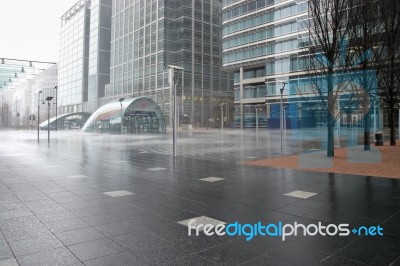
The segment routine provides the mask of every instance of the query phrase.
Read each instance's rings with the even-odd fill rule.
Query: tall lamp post
[[[283,153],[283,93],[285,88],[286,82],[280,81],[283,83],[283,87],[280,90],[280,123],[280,139],[281,153],[281,157]]]
[[[177,141],[176,137],[177,133],[177,121],[176,102],[176,97],[177,83],[177,79],[178,75],[175,72],[175,70],[181,70],[183,71],[184,69],[180,67],[171,65],[168,65],[168,67],[171,71],[172,69],[172,74],[170,71],[170,83],[171,87],[173,90],[173,106],[172,110],[173,112],[172,116],[173,120],[173,157],[176,157],[176,149]],[[171,81],[172,79],[173,83]]]
[[[58,110],[57,106],[58,102],[58,87],[56,86],[54,87],[55,93],[55,103],[52,104],[55,105],[56,109],[55,122],[56,123],[55,126],[55,131],[59,130],[58,129]]]
[[[259,125],[258,113],[258,109],[259,105],[257,103],[255,106],[254,104],[256,119],[256,131],[258,131]],[[262,109],[259,110],[262,111]]]
[[[123,133],[123,117],[122,106],[122,102],[123,102],[125,98],[120,98],[119,100],[121,109],[120,109],[121,125],[121,136]]]
[[[50,143],[50,101],[54,98],[50,96],[49,96],[45,99],[48,103],[48,118],[47,122],[48,138],[48,143]]]
[[[38,108],[37,123],[37,138],[39,144],[40,125],[40,99],[42,92],[43,91],[39,91],[38,96]]]
[[[223,112],[223,106],[227,104],[226,103],[222,103],[219,105],[221,109],[221,129],[223,132],[223,117],[224,119]]]

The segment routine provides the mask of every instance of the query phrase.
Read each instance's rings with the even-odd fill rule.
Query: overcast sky
[[[0,57],[41,61],[58,62],[59,50],[60,17],[74,4],[79,0],[0,0],[0,8],[1,12],[0,17]]]

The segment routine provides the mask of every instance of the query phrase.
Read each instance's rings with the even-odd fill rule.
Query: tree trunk
[[[364,150],[369,150],[371,149],[370,144],[370,111],[369,111],[365,114],[364,119]]]
[[[334,125],[333,108],[335,100],[333,96],[333,67],[329,66],[331,67],[328,67],[327,82],[328,89],[327,93],[328,95],[327,122],[328,137],[327,142],[327,157],[334,157]]]
[[[392,146],[396,146],[396,142],[395,125],[395,119],[394,108],[391,107],[389,111],[389,117],[390,135],[390,145]]]
[[[330,112],[328,112],[328,124],[327,122],[328,134],[327,153],[327,157],[334,157],[334,120]]]

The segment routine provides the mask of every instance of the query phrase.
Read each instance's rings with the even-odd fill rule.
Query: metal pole
[[[283,97],[282,93],[283,95],[283,90],[281,91],[280,106],[280,140],[281,156],[283,153]]]
[[[177,151],[176,147],[177,143],[177,116],[176,107],[177,81],[178,75],[175,75],[175,70],[181,70],[183,71],[185,69],[176,66],[168,65],[169,69],[170,69],[169,73],[170,89],[171,90],[174,90],[172,95],[172,91],[170,95],[174,97],[173,98],[173,106],[172,112],[173,110],[171,117],[173,125],[173,156],[175,159]]]
[[[181,101],[181,112],[183,118],[184,112],[184,87],[183,83],[184,77],[184,71],[182,71],[182,82],[181,89],[182,87],[181,98],[182,98]]]
[[[57,111],[58,107],[58,88],[59,87],[55,86],[56,94],[56,104],[55,102],[56,108],[56,116],[55,123],[56,121],[55,130],[56,132],[58,129],[58,119],[57,121],[58,115],[58,109]]]
[[[223,133],[223,106],[220,106],[221,110],[221,129]]]
[[[121,123],[121,136],[123,133],[123,121],[122,106],[122,100],[120,103],[121,109],[120,109]]]
[[[39,91],[38,96],[38,108],[37,123],[37,139],[39,144],[39,138],[40,132],[39,134],[40,130],[39,132],[40,128],[39,130],[40,118],[40,96],[42,92],[43,91]]]
[[[176,144],[177,140],[176,137],[177,131],[177,127],[176,122],[177,124],[176,113],[177,115],[176,108],[176,90],[177,86],[176,82],[175,69],[173,69],[173,73],[174,79],[173,77],[174,84],[173,101],[173,157],[176,157]]]
[[[40,116],[40,109],[39,100],[38,102],[38,109],[37,124],[37,140],[39,144],[39,130]]]
[[[285,133],[286,133],[286,108],[283,108],[283,125]]]
[[[281,157],[283,153],[283,93],[286,83],[287,82],[281,82],[283,83],[283,87],[280,90],[281,97],[280,100],[280,135],[281,153]]]
[[[259,124],[258,113],[258,108],[256,104],[256,130],[258,131]]]
[[[48,100],[48,125],[47,123],[48,131],[48,143],[50,143],[50,100]]]
[[[162,92],[162,96],[163,94],[162,101],[162,111],[164,114],[165,110],[164,106],[165,98],[165,87],[164,89],[165,85],[165,71],[163,66],[163,77]]]

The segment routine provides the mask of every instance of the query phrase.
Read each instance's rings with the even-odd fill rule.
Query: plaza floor
[[[400,265],[400,179],[302,171],[291,169],[250,166],[244,162],[280,156],[280,137],[278,131],[269,131],[212,130],[203,132],[182,132],[178,139],[177,159],[172,158],[171,135],[105,135],[76,132],[51,132],[50,144],[47,143],[47,133],[42,131],[39,145],[34,131],[0,131],[0,265],[275,265]],[[230,223],[295,224],[350,224],[350,230],[364,226],[382,226],[384,235],[368,236],[351,233],[347,236],[291,236],[284,241],[279,237],[258,235],[249,241],[243,236],[206,236],[203,232],[198,236],[188,236],[187,221],[198,216],[200,221],[211,223],[218,222]],[[305,139],[292,132],[287,132],[284,141],[283,155],[293,155],[314,147],[321,136],[314,132],[301,132],[310,138]]]

